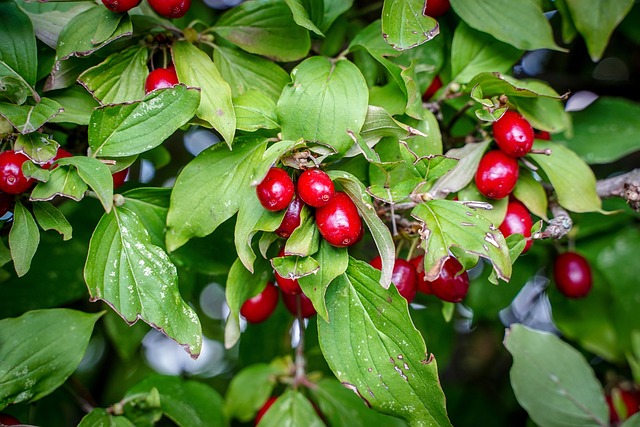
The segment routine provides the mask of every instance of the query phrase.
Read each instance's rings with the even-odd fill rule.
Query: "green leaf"
[[[236,117],[236,125],[237,129],[249,132],[254,132],[260,129],[279,129],[279,125],[276,113],[276,103],[266,95],[261,92],[250,90],[232,100]]]
[[[511,98],[528,97],[537,97],[541,96],[558,99],[562,98],[556,91],[547,84],[541,81],[531,80],[526,81],[516,79],[510,76],[496,72],[485,72],[477,75],[468,83],[467,88],[472,89],[477,85],[481,86],[485,99],[504,94]]]
[[[527,411],[534,422],[543,427],[574,425],[608,426],[608,411],[602,388],[593,371],[583,356],[576,350],[552,334],[534,331],[518,324],[513,326],[507,332],[504,344],[513,357],[513,364],[510,373],[512,387],[519,402]]]
[[[623,19],[629,12],[633,6],[634,0],[619,0],[610,4],[606,4],[596,0],[565,0],[566,5],[569,10],[573,22],[576,28],[585,40],[590,56],[594,62],[600,60],[608,44],[610,38],[614,30]]]
[[[424,14],[424,11],[426,3],[422,0],[385,0],[383,5],[382,16],[382,31],[384,39],[395,49],[400,51],[413,48],[430,40],[439,34],[439,26],[436,20]]]
[[[301,256],[306,256],[315,254],[319,248],[320,236],[318,229],[315,223],[315,219],[309,208],[304,205],[301,212],[301,224],[292,233],[289,237],[286,242],[285,250],[287,254],[293,254]]]
[[[435,280],[438,276],[444,263],[449,257],[449,249],[455,246],[468,253],[482,257],[491,261],[498,277],[508,282],[511,275],[512,266],[507,245],[502,235],[491,222],[474,210],[458,202],[446,200],[432,200],[414,207],[411,214],[414,218],[422,223],[422,229],[420,233],[423,239],[420,245],[425,250],[425,274],[426,280]]]
[[[261,139],[247,139],[235,142],[233,152],[221,144],[217,144],[203,151],[193,160],[186,165],[178,176],[171,197],[171,204],[167,219],[167,248],[171,253],[193,237],[203,237],[213,232],[217,227],[236,213],[239,209],[240,201],[248,191],[256,191],[248,186],[253,179],[252,168],[248,166],[260,161],[266,147],[266,141]]]
[[[51,200],[57,196],[63,196],[78,201],[82,200],[88,187],[78,173],[74,168],[64,167],[59,166],[51,171],[49,178],[46,182],[39,182],[32,191],[30,196],[30,200],[35,201],[47,201]]]
[[[611,163],[639,150],[638,141],[640,137],[640,125],[635,119],[640,113],[640,104],[623,98],[601,97],[586,108],[580,111],[570,113],[573,123],[573,136],[554,135],[554,140],[565,144],[589,164]]]
[[[353,4],[353,0],[324,0],[324,14],[321,29],[326,32],[336,19],[351,8]]]
[[[33,202],[33,212],[38,225],[44,230],[54,230],[60,233],[65,241],[72,238],[72,227],[64,215],[53,205],[47,202]]]
[[[122,103],[144,99],[145,94],[144,87],[146,78],[149,73],[147,66],[148,50],[146,46],[134,46],[112,54],[99,64],[88,69],[79,76],[78,80],[102,105]]]
[[[318,318],[318,335],[321,348],[329,366],[341,383],[354,392],[371,407],[378,411],[405,419],[411,425],[426,425],[451,426],[446,414],[444,395],[439,383],[435,358],[433,354],[429,355],[423,339],[411,321],[406,302],[393,286],[386,290],[378,285],[380,272],[363,262],[351,258],[346,273],[338,277],[328,289],[326,299],[330,322]]]
[[[534,97],[536,98],[523,97],[517,98],[513,96],[510,100],[516,107],[519,113],[523,115],[530,123],[533,127],[540,130],[545,130],[554,133],[560,132],[571,128],[571,119],[569,115],[565,110],[562,100],[545,97]]]
[[[90,314],[68,309],[31,310],[19,317],[0,320],[0,410],[12,403],[33,402],[47,395],[63,384],[66,379],[73,373],[83,357],[95,323],[103,313]]]
[[[281,256],[272,258],[271,263],[276,273],[285,278],[292,279],[296,279],[313,274],[317,273],[319,269],[319,264],[315,259],[310,256],[286,255],[288,256]]]
[[[299,25],[313,32],[319,36],[325,36],[322,32],[310,18],[310,14],[305,7],[303,0],[285,0],[285,2],[291,10],[293,17],[294,21]],[[320,2],[311,2],[317,4],[323,4]]]
[[[255,91],[259,91],[268,96],[273,102],[277,102],[284,87],[290,80],[288,73],[278,65],[271,61],[256,55],[249,54],[241,50],[218,46],[214,51],[214,62],[220,73],[224,79],[230,86],[234,97],[239,96],[250,90]]]
[[[196,116],[207,122],[222,135],[230,148],[232,144],[236,126],[235,112],[233,108],[231,88],[218,71],[210,57],[204,52],[187,41],[179,41],[173,44],[172,49],[176,70],[180,81],[190,86],[201,88],[200,103],[196,111]]]
[[[497,200],[488,198],[482,195],[478,190],[475,183],[470,183],[468,186],[458,192],[458,197],[460,201],[470,201],[483,202],[493,206],[493,209],[478,209],[476,212],[488,219],[495,227],[499,227],[502,223],[506,215],[507,207],[509,198],[505,197]]]
[[[449,193],[454,193],[466,187],[473,179],[480,161],[486,150],[489,145],[490,141],[484,141],[484,142],[468,144],[458,149],[451,149],[445,155],[450,158],[459,159],[458,163],[446,173],[436,181],[429,191],[435,198],[439,198],[446,197]]]
[[[28,134],[20,134],[16,139],[14,145],[14,150],[18,152],[22,152],[28,156],[32,161],[41,165],[54,158],[59,147],[58,143],[42,133],[37,132],[33,132]]]
[[[357,67],[347,60],[338,60],[335,64],[326,58],[316,56],[305,60],[292,71],[293,82],[283,90],[277,106],[277,112],[282,128],[283,139],[294,140],[301,138],[326,144],[332,147],[341,155],[354,143],[347,133],[348,129],[357,134],[364,124],[368,108],[368,90],[364,78]]]
[[[213,28],[216,33],[248,52],[265,56],[279,62],[295,61],[304,58],[310,50],[310,37],[308,31],[294,21],[291,11],[284,0],[266,1],[251,0],[242,3],[226,12],[217,22]]]
[[[2,102],[0,102],[0,114],[12,124],[20,133],[25,134],[34,132],[54,117],[62,112],[62,106],[52,99],[42,98],[41,101],[34,106],[26,105],[19,106]]]
[[[168,188],[159,188],[148,187],[144,188],[135,188],[124,193],[126,207],[137,214],[144,227],[149,233],[152,244],[164,248],[166,218],[169,206],[171,190]]]
[[[258,411],[271,395],[276,383],[277,376],[287,374],[275,364],[258,363],[246,367],[238,372],[231,380],[227,389],[224,402],[224,412],[228,419],[236,418],[240,421],[245,422],[251,421],[255,416]]]
[[[105,409],[101,408],[94,408],[90,413],[83,417],[77,427],[135,427],[135,425],[124,416],[114,416]]]
[[[31,86],[35,85],[38,66],[36,39],[32,22],[26,14],[20,10],[18,6],[13,2],[2,2],[0,5],[0,60],[17,73]]]
[[[521,171],[516,186],[513,191],[513,195],[526,206],[528,210],[542,219],[547,220],[548,201],[546,192],[542,184],[535,179],[531,173],[523,171]]]
[[[559,144],[547,141],[535,140],[534,149],[539,150],[551,149],[552,154],[548,156],[540,154],[528,156],[539,165],[546,175],[554,188],[560,205],[566,209],[575,212],[587,212],[600,211],[602,203],[596,191],[596,180],[593,172],[585,162],[579,158],[576,153]]]
[[[91,113],[99,104],[85,89],[78,85],[74,85],[60,92],[52,94],[50,98],[61,105],[64,110],[59,114],[51,119],[51,123],[70,123],[84,126],[89,125]]]
[[[35,221],[31,213],[30,213],[19,200],[15,202],[14,211],[13,224],[9,233],[9,247],[11,251],[11,257],[13,261],[16,272],[19,277],[24,276],[29,270],[31,266],[31,262],[40,242],[40,234]]]
[[[56,49],[59,36],[66,25],[77,15],[92,7],[92,3],[62,3],[64,2],[30,3],[23,2],[19,5],[32,22],[34,27],[36,37],[50,48]]]
[[[140,319],[162,332],[183,346],[188,353],[194,357],[200,353],[202,342],[202,333],[200,323],[196,314],[181,297],[178,288],[176,269],[162,249],[152,244],[148,233],[134,212],[124,207],[115,208],[108,214],[103,215],[94,232],[90,243],[84,275],[92,300],[103,300],[111,306],[131,325]]]
[[[12,104],[21,105],[25,103],[29,95],[33,96],[37,102],[40,98],[38,93],[19,75],[12,69],[5,64],[4,62],[0,61],[0,101],[7,101]]]
[[[199,101],[199,91],[180,85],[171,88],[158,90],[151,92],[144,100],[129,104],[105,106],[94,110],[91,116],[88,135],[90,148],[93,156],[102,157],[123,157],[130,156],[150,150],[159,145],[193,117]]]
[[[110,171],[106,164],[92,157],[78,156],[61,158],[55,162],[62,166],[66,165],[73,166],[77,171],[80,177],[96,194],[104,207],[106,212],[110,211],[113,205],[113,179]]]
[[[152,375],[148,377],[128,390],[126,396],[130,397],[141,393],[150,392],[154,389],[158,391],[160,398],[160,407],[165,416],[173,421],[180,427],[215,427],[225,425],[222,410],[223,400],[217,391],[204,383],[171,376]]]
[[[566,51],[556,44],[554,40],[551,26],[545,16],[538,0],[523,0],[518,3],[518,7],[514,8],[511,0],[479,0],[475,1],[451,0],[451,5],[455,12],[466,24],[475,29],[489,34],[501,41],[509,44],[521,50],[527,51],[539,49],[549,49],[561,51]]]
[[[521,56],[523,52],[484,33],[474,30],[462,21],[457,27],[454,34],[451,49],[451,71],[454,81],[461,83],[467,83],[476,75],[483,72],[508,72]]]
[[[294,389],[288,389],[278,398],[264,415],[259,424],[260,427],[276,427],[289,426],[322,427],[326,425],[320,418],[309,400],[300,392]]]

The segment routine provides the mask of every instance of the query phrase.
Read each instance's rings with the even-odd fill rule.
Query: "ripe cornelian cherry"
[[[532,127],[526,119],[518,113],[514,111],[506,111],[502,117],[493,124],[493,135],[496,142],[499,147],[504,153],[514,157],[521,157],[527,154],[531,150],[534,140],[534,132]]]
[[[15,195],[24,193],[30,189],[35,182],[33,179],[29,179],[25,177],[22,171],[22,166],[29,158],[25,155],[11,150],[0,153],[0,190],[6,193]]]
[[[550,139],[551,141],[551,134],[547,131],[538,130],[534,130],[534,139],[545,140],[549,141]]]
[[[69,157],[73,157],[73,154],[72,154],[63,148],[59,147],[55,156],[51,159],[42,165],[41,167],[45,169],[49,169],[57,167],[57,165],[53,165],[55,161],[61,158]]]
[[[287,208],[287,210],[279,227],[274,231],[277,235],[284,238],[288,238],[296,228],[300,225],[301,221],[301,212],[304,204],[299,196],[295,196]]]
[[[313,316],[317,313],[311,301],[304,293],[300,293],[296,295],[289,294],[282,292],[282,298],[285,306],[292,315],[297,316],[297,298],[301,299],[300,300],[300,306],[301,316],[304,318],[309,318]]]
[[[426,102],[426,101],[430,100],[433,96],[443,85],[442,81],[439,76],[435,76],[435,77],[430,85],[424,93],[422,97],[422,100]]]
[[[320,169],[314,168],[305,170],[299,177],[297,181],[297,190],[300,197],[306,204],[312,207],[317,208],[327,205],[335,193],[334,185],[328,174]]]
[[[432,294],[431,286],[431,282],[427,281],[425,278],[424,266],[423,264],[424,256],[420,255],[411,259],[409,262],[413,265],[416,270],[417,274],[417,290],[425,294]]]
[[[0,425],[12,426],[13,425],[18,425],[22,424],[18,419],[10,415],[4,413],[0,413]]]
[[[147,77],[145,83],[145,94],[148,94],[153,91],[159,89],[169,88],[179,84],[179,82],[175,68],[157,68],[150,72]]]
[[[241,307],[240,313],[249,323],[259,323],[264,321],[273,313],[277,306],[279,292],[273,283],[268,282],[264,290],[257,295],[245,301]]]
[[[476,171],[475,182],[478,189],[482,194],[489,198],[498,199],[504,198],[512,192],[516,184],[519,174],[518,163],[516,159],[507,155],[499,150],[488,151],[482,158]]]
[[[172,19],[175,18],[179,18],[185,15],[189,9],[191,5],[191,0],[149,0],[148,2],[154,11],[163,17]]]
[[[327,205],[316,209],[315,216],[317,227],[323,237],[333,246],[342,247],[351,246],[357,242],[361,232],[362,223],[355,205],[349,196],[343,192],[336,192],[334,196]]]
[[[102,2],[106,7],[108,9],[113,12],[118,13],[123,13],[128,11],[137,6],[141,3],[141,0],[102,0]]]
[[[586,296],[592,288],[592,275],[589,263],[584,257],[574,252],[565,252],[557,257],[554,263],[554,278],[559,291],[568,298],[581,298]]]
[[[640,411],[640,393],[634,390],[627,390],[616,386],[610,393],[606,394],[606,401],[609,407],[610,421],[611,425],[616,425],[621,421],[623,421]],[[616,400],[621,402],[624,406],[624,413],[620,414],[616,408],[616,404],[614,404],[614,395]]]
[[[460,273],[462,266],[454,257],[450,257],[445,262],[439,276],[433,281],[430,284],[432,292],[435,296],[442,300],[455,303],[461,302],[467,294],[469,285],[469,278],[466,271]]]
[[[277,397],[275,396],[271,396],[263,405],[258,412],[254,421],[254,425],[257,426],[262,418],[266,413],[270,407],[274,404],[277,399]]]
[[[392,272],[391,282],[395,285],[400,295],[406,299],[408,303],[412,302],[418,289],[417,276],[417,271],[413,264],[406,260],[399,258],[395,260]],[[380,271],[382,267],[382,261],[380,256],[379,256],[370,261],[370,265]]]
[[[112,173],[113,185],[114,189],[116,189],[122,186],[125,182],[129,172],[129,168],[127,168],[120,171],[113,174]]]
[[[277,273],[277,270],[275,273],[276,282],[283,293],[283,294],[287,294],[294,295],[302,293],[302,290],[297,279],[286,278]],[[278,257],[282,257],[285,256],[284,247],[278,252]]]
[[[445,14],[450,8],[450,0],[428,0],[424,3],[426,4],[424,11],[424,14],[434,18],[439,17]]]
[[[530,248],[532,244],[532,240],[528,239],[531,237],[531,229],[533,226],[533,221],[529,212],[525,205],[517,200],[511,200],[508,204],[505,218],[499,228],[505,238],[513,234],[520,234],[527,238],[526,244],[522,254],[526,253]]]
[[[288,207],[295,195],[295,186],[292,180],[289,176],[286,171],[280,168],[272,167],[263,180],[256,188],[257,197],[264,208],[270,211],[279,211]]]

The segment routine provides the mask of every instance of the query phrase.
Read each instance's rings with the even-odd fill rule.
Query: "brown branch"
[[[553,215],[547,226],[544,230],[533,233],[532,238],[535,239],[544,239],[548,238],[559,239],[569,233],[573,225],[572,220],[567,211],[560,207],[556,200],[551,199],[549,203],[549,207]]]
[[[597,181],[596,187],[597,193],[601,198],[618,197],[625,199],[631,208],[635,211],[640,211],[640,167],[624,174],[609,178]]]

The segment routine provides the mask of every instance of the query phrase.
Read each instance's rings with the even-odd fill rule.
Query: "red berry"
[[[128,11],[137,6],[141,3],[141,0],[102,0],[102,3],[111,11],[117,13],[123,13]]]
[[[255,426],[257,426],[262,418],[266,413],[270,407],[274,404],[277,399],[277,397],[273,396],[268,399],[260,409],[257,414],[254,423]]]
[[[35,181],[32,179],[27,179],[22,172],[22,166],[25,161],[29,160],[27,156],[21,153],[16,152],[12,150],[9,150],[4,152],[0,153],[0,190],[15,195],[24,193],[32,187]]]
[[[425,279],[424,265],[423,264],[424,256],[420,255],[411,259],[410,262],[415,268],[417,272],[417,290],[425,294],[432,294],[431,283]]]
[[[51,159],[42,165],[41,167],[48,170],[49,169],[57,167],[57,165],[53,165],[55,161],[61,158],[69,157],[73,157],[73,154],[72,154],[63,148],[59,147],[55,156]]]
[[[329,175],[320,169],[315,168],[305,170],[298,179],[297,184],[298,193],[301,199],[309,206],[317,208],[327,205],[335,193],[334,185]]]
[[[150,72],[147,77],[145,83],[145,94],[148,94],[153,91],[159,89],[169,88],[179,84],[178,78],[175,69],[163,68],[157,68]]]
[[[493,135],[496,142],[499,147],[504,153],[514,157],[521,157],[525,155],[531,150],[534,140],[534,134],[533,129],[527,120],[517,112],[513,111],[507,111],[502,117],[493,124]]]
[[[442,300],[455,303],[461,302],[467,294],[469,285],[469,278],[466,271],[458,274],[462,269],[462,265],[454,258],[450,257],[445,262],[439,276],[435,280],[430,283],[431,289],[434,295]]]
[[[2,217],[13,208],[14,202],[14,195],[12,195],[2,192],[0,192],[0,217]]]
[[[417,274],[416,269],[413,264],[406,260],[398,258],[395,261],[393,268],[391,281],[396,287],[401,296],[402,296],[406,299],[408,303],[412,302],[418,289]],[[371,261],[369,265],[381,271],[382,265],[382,261],[380,255]]]
[[[297,298],[301,298],[300,299],[301,314],[303,318],[309,318],[313,316],[317,313],[311,301],[304,293],[300,293],[296,295],[282,293],[282,298],[285,306],[288,310],[291,313],[295,316],[297,316]]]
[[[342,247],[350,246],[356,243],[361,233],[362,223],[355,205],[348,195],[343,192],[336,192],[334,196],[327,205],[316,209],[315,217],[317,226],[322,236],[333,246]]]
[[[531,229],[533,226],[533,221],[527,208],[520,202],[516,200],[513,200],[508,202],[506,215],[502,223],[499,228],[505,238],[513,234],[520,234],[527,238],[531,238]],[[526,253],[530,248],[532,244],[532,240],[528,239],[522,254]]]
[[[295,196],[291,202],[288,207],[286,212],[280,225],[275,231],[277,235],[284,238],[288,238],[296,228],[300,225],[301,221],[301,211],[304,205],[302,201],[299,196]]]
[[[450,0],[427,0],[425,3],[424,14],[433,18],[443,16],[450,8]]]
[[[505,154],[499,150],[488,151],[482,158],[476,171],[475,182],[478,189],[482,194],[489,198],[498,199],[504,198],[512,192],[516,184],[519,174],[518,163],[516,159]]]
[[[534,137],[535,139],[546,140],[548,141],[551,140],[551,135],[549,132],[545,131],[534,131]]]
[[[126,180],[128,176],[129,170],[129,168],[127,168],[113,174],[112,175],[113,181],[113,185],[114,189],[116,189],[123,185]]]
[[[270,282],[268,282],[264,290],[260,293],[244,302],[240,310],[240,314],[250,323],[259,323],[265,321],[273,312],[276,309],[278,300],[278,291],[274,284]]]
[[[615,387],[610,394],[606,394],[606,400],[609,407],[610,421],[612,425],[614,425],[625,420],[634,414],[640,411],[640,393],[631,391],[617,387]],[[624,413],[619,413],[616,408],[616,404],[614,404],[614,394],[616,401],[622,401],[624,408]]]
[[[0,425],[12,426],[13,425],[18,425],[22,424],[19,420],[12,416],[7,414],[1,413],[0,414]]]
[[[185,15],[189,9],[191,4],[191,0],[149,0],[148,2],[154,11],[160,15],[166,18],[179,18]]]
[[[443,85],[442,81],[439,76],[436,76],[433,80],[432,82],[425,92],[422,97],[422,100],[426,102],[427,101],[433,97],[433,96]]]
[[[286,294],[294,295],[302,293],[301,288],[297,279],[286,278],[275,272],[276,283],[283,293]],[[284,247],[279,251],[278,257],[282,257],[285,256],[284,251]]]
[[[561,293],[569,298],[580,298],[586,296],[589,292],[592,286],[592,275],[590,266],[587,260],[580,255],[574,252],[565,252],[557,257],[554,263],[554,278],[557,286]]]
[[[295,187],[293,182],[285,170],[273,167],[268,172],[263,180],[256,188],[257,197],[264,208],[270,211],[279,211],[286,208],[291,202],[295,194]]]

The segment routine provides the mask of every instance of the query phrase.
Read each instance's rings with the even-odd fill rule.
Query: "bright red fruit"
[[[336,192],[334,196],[327,205],[316,209],[315,216],[317,226],[322,236],[333,246],[342,247],[351,246],[357,242],[362,228],[362,223],[356,207],[354,203],[346,193],[342,192]]]
[[[69,157],[73,157],[73,154],[72,154],[63,148],[59,147],[55,156],[51,159],[42,165],[41,167],[45,169],[49,169],[57,167],[57,165],[54,166],[54,162],[59,159],[62,158]]]
[[[427,101],[433,97],[433,96],[443,85],[442,81],[439,76],[436,76],[433,80],[432,82],[425,92],[422,97],[422,100],[426,102]]]
[[[508,204],[505,218],[499,228],[505,238],[513,234],[520,234],[527,238],[531,238],[531,229],[533,226],[533,221],[527,208],[520,202],[516,200],[511,200]],[[526,243],[525,247],[522,253],[526,253],[530,248],[532,244],[532,240],[528,239]]]
[[[417,289],[421,292],[427,294],[433,294],[431,287],[431,282],[425,280],[425,275],[423,262],[424,256],[420,255],[411,259],[409,262],[415,267],[417,274]]]
[[[406,299],[408,303],[412,302],[418,289],[417,274],[415,266],[406,260],[398,258],[395,261],[392,273],[391,281],[396,287],[401,296],[402,296]],[[382,261],[380,255],[371,261],[369,265],[381,271],[382,265]]]
[[[335,193],[334,185],[331,179],[327,173],[317,168],[305,170],[299,177],[297,181],[297,190],[300,197],[307,205],[317,208],[327,205]]]
[[[265,321],[273,312],[276,309],[278,300],[278,291],[274,284],[270,282],[268,282],[264,290],[257,295],[245,301],[241,307],[240,312],[249,323],[259,323]]]
[[[264,404],[260,409],[257,414],[254,423],[255,426],[257,426],[262,418],[266,413],[270,407],[274,404],[277,399],[277,397],[275,396],[271,396]]]
[[[512,192],[516,184],[519,174],[518,163],[516,159],[503,153],[500,149],[487,152],[482,158],[476,171],[475,182],[478,189],[482,194],[489,198],[498,199],[504,198]]]
[[[499,147],[504,153],[514,157],[521,157],[527,154],[531,150],[534,140],[534,132],[532,127],[526,119],[518,113],[514,111],[507,111],[502,117],[493,124],[493,135],[496,142]]]
[[[548,141],[551,140],[551,134],[547,131],[534,131],[534,137],[535,139],[546,140]]]
[[[107,8],[113,12],[118,13],[124,13],[137,6],[141,3],[141,0],[102,0],[102,2]]]
[[[469,285],[469,278],[466,271],[460,274],[458,274],[462,269],[462,265],[454,258],[450,257],[445,262],[438,278],[430,283],[432,292],[434,295],[442,300],[455,303],[461,302],[467,294]]]
[[[300,293],[296,295],[282,293],[282,298],[285,305],[289,312],[296,316],[297,316],[297,298],[301,298],[300,299],[301,314],[303,318],[309,318],[313,316],[317,313],[311,301],[304,293]]]
[[[587,260],[582,256],[574,252],[565,252],[557,257],[554,263],[554,278],[557,286],[561,293],[569,298],[580,298],[586,296],[592,288],[592,275],[590,266]]]
[[[291,202],[288,207],[286,212],[280,225],[275,231],[277,235],[284,238],[288,238],[296,228],[300,225],[301,221],[301,211],[304,205],[302,201],[299,196],[295,196]]]
[[[263,180],[256,188],[257,197],[264,208],[270,211],[279,211],[288,207],[295,195],[295,187],[293,182],[285,170],[273,167],[268,172]]]
[[[123,185],[126,180],[127,177],[129,172],[129,168],[127,168],[113,174],[112,175],[113,181],[113,185],[114,189],[116,189]]]
[[[283,294],[287,294],[294,295],[302,293],[301,288],[297,279],[286,278],[282,276],[275,272],[276,283],[283,293]],[[282,257],[286,255],[284,255],[284,246],[279,252],[278,257]]]
[[[19,420],[12,416],[7,414],[1,413],[0,414],[0,425],[8,425],[6,426],[18,425],[22,424]]]
[[[11,150],[0,153],[0,190],[15,195],[24,193],[32,187],[35,181],[32,179],[27,179],[22,172],[22,166],[25,161],[29,160],[27,156],[21,153]]]
[[[424,14],[433,18],[443,16],[450,8],[450,0],[427,0],[425,3]]]
[[[163,17],[172,19],[177,18],[184,16],[189,9],[191,5],[191,0],[149,0],[148,2],[154,11]]]
[[[627,390],[617,387],[615,387],[610,394],[605,395],[609,407],[610,421],[612,425],[615,425],[621,421],[625,420],[634,414],[640,411],[640,393]],[[614,396],[616,400],[618,400],[624,404],[624,413],[619,413],[616,409],[616,404],[614,404]]]
[[[157,68],[150,72],[146,79],[145,84],[145,94],[148,94],[153,91],[159,89],[169,88],[179,84],[179,82],[175,68]]]

